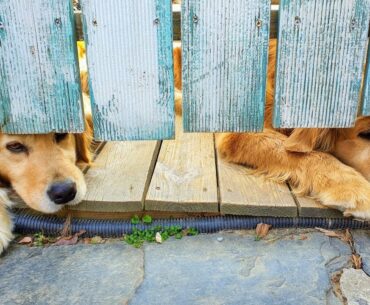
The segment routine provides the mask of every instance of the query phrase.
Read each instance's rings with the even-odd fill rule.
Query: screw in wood
[[[199,19],[197,15],[194,15],[193,17],[193,21],[194,23],[198,23]]]
[[[262,24],[262,20],[258,18],[256,21],[256,26],[259,28],[261,28],[263,23]]]
[[[54,21],[56,25],[60,25],[62,21],[61,22],[61,18],[55,18],[55,20]]]
[[[157,17],[154,21],[154,24],[157,25],[160,23],[159,17],[158,19]]]
[[[294,20],[295,27],[296,26],[298,26],[301,22],[301,18],[298,16],[296,16]]]
[[[353,18],[351,20],[351,30],[354,30],[356,26],[356,20],[357,19]]]

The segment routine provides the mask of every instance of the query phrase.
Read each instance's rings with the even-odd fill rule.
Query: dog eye
[[[26,146],[18,142],[11,142],[6,145],[6,148],[10,151],[14,153],[28,153],[28,150]]]
[[[58,143],[62,141],[66,138],[68,134],[66,133],[56,133],[54,136],[56,142]]]
[[[359,135],[359,137],[364,138],[362,139],[370,140],[370,129],[369,131],[361,132]]]

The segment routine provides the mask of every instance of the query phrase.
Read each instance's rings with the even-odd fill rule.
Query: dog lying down
[[[353,128],[343,129],[318,129],[314,128],[302,129],[273,129],[272,122],[275,66],[276,58],[276,40],[271,40],[270,43],[264,129],[263,133],[236,133],[216,134],[217,147],[221,157],[230,162],[247,166],[253,169],[256,174],[262,174],[278,182],[289,182],[297,194],[310,195],[325,205],[342,211],[345,216],[352,216],[356,218],[370,220],[370,117],[359,117]],[[182,89],[181,78],[181,49],[177,48],[174,52],[175,85],[178,90]],[[176,99],[176,110],[179,115],[181,109],[181,92]]]
[[[16,135],[0,134],[0,255],[12,239],[12,223],[7,208],[15,204],[9,198],[10,193],[15,192],[23,202],[33,209],[45,213],[54,213],[62,209],[64,205],[75,205],[83,199],[86,193],[86,184],[80,166],[90,163],[91,159],[90,149],[92,141],[92,122],[89,96],[83,92],[85,116],[85,132],[81,134],[55,133],[35,135]],[[81,74],[82,88],[87,87],[86,71],[82,69]]]

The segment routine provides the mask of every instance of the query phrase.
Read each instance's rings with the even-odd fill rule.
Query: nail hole
[[[296,16],[294,22],[294,23],[297,27],[301,22],[301,18],[298,16]]]
[[[94,18],[92,22],[93,26],[97,26],[98,24],[96,19],[95,20]]]

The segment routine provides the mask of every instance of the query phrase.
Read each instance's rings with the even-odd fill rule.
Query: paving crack
[[[145,273],[146,275],[145,268],[145,246],[141,249],[140,250],[142,251],[142,255],[143,259],[142,260],[142,264],[140,268],[142,271],[141,277],[139,279],[133,291],[126,302],[123,304],[127,305],[131,304],[131,303],[133,299],[136,295],[138,291],[141,287],[145,279]]]

